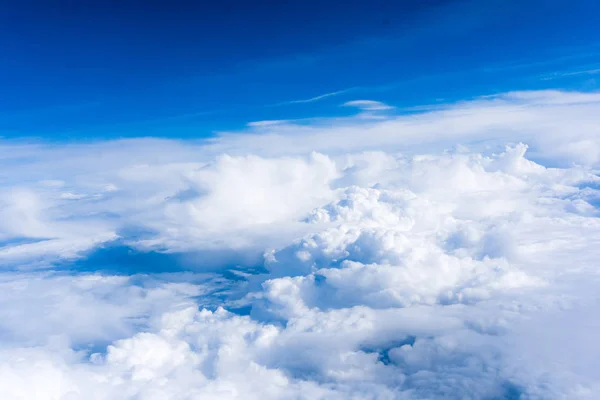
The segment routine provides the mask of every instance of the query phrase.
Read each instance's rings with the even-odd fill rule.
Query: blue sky
[[[557,88],[587,91],[597,89],[600,64],[600,30],[597,23],[600,6],[596,1],[411,1],[335,1],[272,2],[108,1],[6,2],[0,17],[0,46],[3,50],[3,61],[0,67],[0,135],[7,138],[34,137],[50,140],[64,140],[148,136],[175,137],[205,137],[217,131],[239,129],[250,121],[348,115],[354,110],[339,105],[351,100],[374,99],[400,108],[426,104],[444,103],[512,90]]]

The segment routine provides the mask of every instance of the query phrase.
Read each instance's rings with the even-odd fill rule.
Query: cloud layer
[[[377,118],[351,117],[252,125],[249,132],[224,134],[208,141],[184,142],[149,139],[64,145],[2,143],[0,214],[0,309],[0,399],[192,399],[201,398],[286,399],[445,399],[592,399],[600,396],[600,365],[596,357],[598,286],[597,261],[600,257],[599,96],[593,93],[521,92],[483,98],[413,114],[391,113]]]

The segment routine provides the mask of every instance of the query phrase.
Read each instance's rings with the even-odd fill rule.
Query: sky
[[[222,130],[239,129],[252,120],[294,119],[320,116],[347,115],[352,111],[339,105],[355,99],[372,98],[400,107],[434,104],[513,90],[560,88],[594,91],[600,62],[597,22],[598,4],[594,1],[461,1],[332,1],[274,2],[116,1],[26,1],[5,2],[0,13],[0,47],[5,55],[0,71],[0,129],[3,137],[36,137],[48,140],[64,140],[150,136],[189,138],[210,136]]]
[[[0,182],[0,400],[316,399],[405,400],[445,399],[500,400],[595,400],[600,398],[600,313],[600,87],[599,5],[592,1],[441,1],[251,2],[75,1],[0,2]]]

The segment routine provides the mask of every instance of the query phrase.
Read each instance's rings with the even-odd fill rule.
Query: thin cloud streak
[[[286,101],[273,104],[264,106],[267,107],[273,107],[289,105],[295,104],[299,104],[312,103],[327,98],[343,94],[358,89],[355,87],[345,89],[328,93],[322,94],[311,98],[305,99]]]
[[[595,75],[600,73],[600,68],[590,68],[592,69],[587,69],[572,71],[574,70],[568,71],[561,71],[546,75],[540,78],[543,80],[550,80],[557,79],[565,77],[583,75]]]

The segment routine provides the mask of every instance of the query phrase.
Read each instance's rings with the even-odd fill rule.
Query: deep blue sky
[[[203,137],[217,130],[241,128],[248,121],[341,115],[351,111],[339,105],[354,99],[374,99],[400,107],[455,100],[509,90],[552,88],[591,90],[597,89],[600,65],[600,2],[592,0],[554,1],[503,0],[469,1],[422,0],[418,1],[242,1],[41,1],[0,1],[0,137],[40,137],[51,140],[138,136]],[[297,102],[325,94],[345,90],[345,92],[308,102]]]

